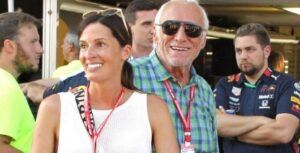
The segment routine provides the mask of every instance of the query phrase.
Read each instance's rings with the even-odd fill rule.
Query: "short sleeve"
[[[222,106],[224,109],[228,109],[229,108],[228,103],[228,94],[226,90],[226,87],[230,86],[229,85],[227,81],[226,82],[227,78],[225,77],[224,77],[220,79],[217,83],[213,92],[214,92],[214,94],[216,102],[216,107]]]
[[[20,101],[24,101],[25,99],[24,95],[21,93],[19,87],[17,86],[5,84],[0,84],[0,98],[1,96],[0,105],[1,110],[0,113],[0,124],[1,122],[0,130],[0,134],[8,136],[14,139],[17,137],[18,129],[18,128],[21,123],[22,116],[18,110],[18,104]]]
[[[280,95],[277,105],[277,114],[282,113],[289,113],[294,115],[300,118],[300,84],[292,80],[286,80],[284,83],[282,88],[280,88],[282,92]]]

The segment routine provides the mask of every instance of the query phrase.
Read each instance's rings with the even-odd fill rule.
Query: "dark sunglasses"
[[[205,31],[205,29],[203,29],[199,26],[189,22],[179,21],[172,20],[168,20],[160,24],[155,24],[162,27],[162,30],[164,34],[171,36],[176,34],[180,28],[181,24],[183,24],[184,29],[185,33],[188,37],[195,38],[201,35],[202,31]]]
[[[113,8],[112,9],[100,10],[94,10],[86,12],[82,15],[83,20],[84,19],[88,17],[96,15],[109,16],[117,15],[121,18],[122,18],[123,23],[127,32],[128,32],[128,28],[126,23],[125,18],[121,9]]]

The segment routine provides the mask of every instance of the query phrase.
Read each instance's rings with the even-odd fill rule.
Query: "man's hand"
[[[59,80],[56,78],[51,78],[47,79],[42,79],[26,83],[19,84],[23,92],[33,103],[38,104],[43,100],[43,96],[44,92],[48,86],[49,87],[50,87],[57,83]]]
[[[33,103],[39,105],[43,98],[43,94],[45,90],[47,87],[40,84],[38,84],[34,82],[30,82],[28,83],[24,83],[20,84],[20,86],[25,95],[30,99]]]
[[[218,113],[222,113],[225,114],[226,112],[223,106],[220,105],[218,109],[217,110]]]
[[[27,83],[23,83],[19,84],[21,89],[22,89],[23,93],[26,95],[28,88],[28,87],[31,82]]]

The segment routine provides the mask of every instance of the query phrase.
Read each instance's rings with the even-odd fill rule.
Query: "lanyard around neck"
[[[122,88],[115,104],[114,105],[114,106],[103,122],[100,125],[96,131],[95,126],[95,124],[91,109],[89,98],[89,94],[88,89],[89,89],[89,85],[88,85],[85,92],[85,98],[84,111],[86,118],[88,130],[88,132],[90,135],[93,145],[93,149],[94,153],[96,152],[96,143],[99,136],[102,131],[108,120],[112,114],[114,110],[120,103],[123,98],[124,94],[124,90],[123,86]]]
[[[191,141],[191,137],[190,120],[191,108],[195,95],[195,91],[196,89],[194,84],[190,89],[190,97],[188,109],[186,116],[185,118],[183,114],[183,113],[179,105],[179,103],[176,97],[169,84],[167,80],[163,81],[164,85],[168,91],[178,112],[180,116],[182,122],[184,126],[185,143],[190,143]]]

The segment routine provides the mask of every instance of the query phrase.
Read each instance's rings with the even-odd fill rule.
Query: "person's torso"
[[[77,73],[82,69],[83,69],[81,64],[79,60],[74,60],[72,61],[66,65],[58,67],[53,73],[51,77],[54,78],[66,78],[67,76],[71,76],[73,74]]]
[[[126,102],[115,109],[102,131],[97,141],[97,149],[105,153],[130,153],[134,152],[139,153],[151,153],[152,133],[147,111],[147,98],[146,94],[134,92],[130,98]],[[79,114],[74,97],[71,93],[61,94],[61,116],[59,138],[58,153],[92,153],[92,142]],[[111,110],[93,110],[93,114],[95,121],[96,128],[99,126],[109,113]]]
[[[270,71],[267,75],[262,76],[256,85],[250,85],[249,83],[245,82],[245,78],[240,76],[235,80],[230,81],[224,78],[220,81],[221,86],[224,93],[220,93],[221,89],[219,84],[216,89],[216,98],[217,106],[222,105],[226,109],[233,109],[237,115],[246,116],[264,116],[275,119],[277,114],[284,113],[292,113],[291,109],[292,107],[291,97],[293,97],[296,91],[290,90],[293,88],[294,84],[293,80],[288,76],[284,74]],[[239,152],[248,153],[294,153],[293,148],[294,138],[291,143],[285,144],[267,146],[263,145],[257,145],[246,143],[241,142],[231,138],[223,138],[223,145],[224,153],[241,153]],[[219,97],[218,93],[224,96]],[[290,84],[291,86],[287,85]]]
[[[0,107],[2,110],[0,113],[0,124],[1,122],[0,130],[0,134],[8,136],[12,138],[10,145],[25,153],[29,153],[30,151],[32,139],[32,135],[34,127],[34,119],[26,99],[17,82],[13,76],[4,70],[0,69],[0,96],[1,98],[0,103]]]
[[[170,77],[170,75],[163,67],[158,60],[149,59],[145,58],[143,60],[142,58],[135,60],[131,61],[133,67],[134,73],[134,84],[136,87],[144,92],[151,93],[155,94],[159,96],[167,103],[177,135],[177,140],[180,145],[184,142],[184,127],[177,110],[169,93],[164,85],[163,81],[167,80],[169,83],[178,101],[182,111],[185,116],[188,109],[190,97],[190,90],[192,86],[196,85],[195,96],[192,104],[191,113],[191,134],[192,142],[195,147],[195,151],[203,153],[208,152],[212,153],[217,152],[217,139],[215,123],[215,105],[211,89],[204,79],[192,72],[192,77],[189,83],[185,86],[181,88],[178,83],[174,78]],[[150,54],[150,58],[152,58],[153,54],[154,53]]]

